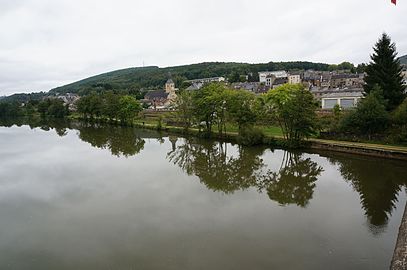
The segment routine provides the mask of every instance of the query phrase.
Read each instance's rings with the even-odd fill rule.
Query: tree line
[[[132,121],[137,114],[143,109],[140,102],[134,97],[129,95],[120,95],[116,94],[112,91],[108,91],[100,94],[93,92],[89,95],[82,97],[77,103],[77,111],[82,114],[84,118],[106,118],[112,120],[119,120],[124,123]]]
[[[33,116],[38,114],[42,117],[46,117],[63,118],[69,115],[69,110],[68,106],[64,104],[62,100],[55,98],[46,98],[40,101],[38,100],[31,100],[27,102],[23,103],[17,102],[0,102],[0,118],[9,117],[18,117]]]

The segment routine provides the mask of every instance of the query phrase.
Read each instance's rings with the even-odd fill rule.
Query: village
[[[233,89],[247,91],[260,95],[285,84],[304,84],[319,102],[321,110],[332,110],[337,104],[343,109],[350,109],[356,107],[357,103],[364,97],[364,83],[365,73],[351,73],[348,71],[333,71],[335,72],[310,70],[304,71],[264,71],[258,73],[259,82],[248,82],[246,76],[246,82],[241,82],[229,83],[226,77],[215,77],[190,80],[185,82],[190,85],[184,91],[196,91],[200,89],[204,86],[211,83],[223,83]],[[171,109],[177,97],[177,93],[179,90],[172,79],[168,79],[163,89],[148,91],[145,96],[141,101],[150,109],[157,110],[162,110]],[[407,86],[407,69],[403,69],[404,83]]]

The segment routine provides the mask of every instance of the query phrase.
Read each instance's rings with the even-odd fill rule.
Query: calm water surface
[[[389,266],[406,200],[405,188],[407,171],[406,163],[382,159],[332,153],[313,153],[291,152],[258,147],[240,147],[236,145],[176,137],[145,130],[74,123],[67,125],[58,123],[50,124],[38,123],[31,126],[2,125],[0,129],[0,269],[268,269],[385,269]]]

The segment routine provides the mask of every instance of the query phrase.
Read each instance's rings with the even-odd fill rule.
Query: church
[[[145,96],[145,101],[146,99],[147,103],[151,104],[151,108],[156,109],[166,109],[170,107],[175,101],[177,97],[176,92],[179,89],[175,88],[175,84],[173,80],[172,79],[168,79],[163,90],[154,90],[147,92]]]

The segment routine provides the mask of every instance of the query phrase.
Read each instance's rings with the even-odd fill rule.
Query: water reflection
[[[200,181],[210,189],[216,191],[221,191],[227,194],[252,187],[256,188],[259,192],[267,192],[270,199],[284,205],[291,204],[295,204],[302,207],[306,206],[312,197],[316,185],[315,183],[322,171],[320,166],[309,158],[304,158],[302,154],[298,153],[285,152],[278,171],[272,171],[264,162],[262,157],[266,148],[237,146],[237,154],[231,156],[227,150],[228,144],[218,142],[198,141],[195,139],[189,139],[172,151],[168,153],[167,158],[182,169],[189,175],[195,175],[199,177]]]
[[[380,232],[385,228],[398,200],[398,194],[407,183],[407,179],[405,167],[398,162],[388,161],[385,164],[382,159],[376,159],[370,158],[368,163],[365,157],[347,156],[339,154],[334,155],[329,155],[328,159],[334,164],[338,166],[343,178],[351,184],[355,191],[359,193],[362,207],[368,220],[371,225],[372,232],[376,233]]]
[[[317,187],[315,183],[323,170],[322,167],[317,165],[317,163],[308,158],[304,158],[302,154],[286,152],[285,151],[280,170],[276,172],[269,170],[266,175],[263,176],[266,184],[265,188],[270,199],[276,201],[282,205],[293,204],[303,207],[305,207],[313,197],[314,188]]]
[[[71,128],[70,125],[70,121],[62,119],[58,119],[28,118],[0,118],[0,126],[9,127],[16,126],[20,127],[24,125],[28,125],[31,129],[38,128],[43,129],[41,130],[48,131],[55,130],[57,135],[62,137],[67,134],[67,130]]]
[[[238,146],[238,153],[236,156],[228,155],[227,144],[218,142],[206,141],[194,139],[187,139],[184,143],[177,147],[167,155],[168,160],[179,166],[185,172],[189,175],[195,175],[199,177],[200,181],[210,189],[216,191],[221,191],[228,194],[240,190],[246,189],[253,186],[260,180],[261,173],[261,169],[264,165],[263,160],[259,157],[265,152],[263,148]]]
[[[102,149],[107,149],[114,155],[128,157],[139,154],[144,148],[147,139],[155,139],[161,144],[168,140],[171,144],[171,148],[166,157],[168,161],[176,165],[189,175],[196,175],[201,183],[211,190],[230,194],[240,190],[254,188],[260,192],[267,194],[270,199],[282,205],[296,205],[305,208],[312,200],[317,181],[324,170],[314,159],[303,153],[284,151],[284,156],[274,164],[268,164],[264,160],[266,151],[272,151],[262,147],[255,147],[233,146],[231,144],[193,138],[180,139],[176,136],[165,137],[160,133],[153,131],[122,127],[114,127],[92,123],[73,122],[56,120],[30,119],[2,119],[0,125],[6,127],[28,125],[32,128],[39,128],[47,131],[54,130],[58,136],[66,136],[69,129],[76,130],[79,138],[93,146]],[[386,226],[396,206],[398,195],[407,182],[405,165],[400,162],[393,162],[389,160],[359,157],[359,156],[324,153],[324,157],[339,170],[344,180],[348,182],[358,194],[370,228],[373,233],[381,233]]]
[[[78,135],[80,139],[91,144],[94,148],[95,147],[103,149],[108,149],[114,155],[119,157],[123,156],[127,157],[137,155],[143,148],[144,150],[145,140],[135,134],[134,129],[130,128],[122,127],[114,127],[114,128],[104,125],[84,123],[80,123],[75,125],[75,127],[78,131]]]

